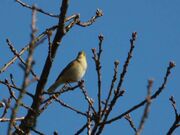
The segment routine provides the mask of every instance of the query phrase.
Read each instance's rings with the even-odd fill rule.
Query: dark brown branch
[[[5,79],[5,81],[7,85],[5,86],[7,86],[9,91],[10,97],[11,98],[15,100],[17,103],[18,100],[15,95],[14,91],[11,90],[13,89],[11,89],[9,81]],[[23,103],[22,101],[19,105],[23,107],[28,110],[32,110],[33,109]]]
[[[174,62],[169,62],[169,65],[167,69],[166,74],[164,78],[164,81],[163,82],[156,92],[151,96],[151,100],[156,99],[160,94],[163,90],[165,87],[167,83],[168,78],[171,72],[171,69],[175,67],[175,66]],[[127,114],[128,114],[139,108],[145,104],[147,103],[147,99],[144,100],[137,104],[132,107],[128,110],[118,116],[115,117],[111,119],[106,121],[104,124],[109,124],[122,118]]]
[[[84,23],[83,23],[78,19],[77,18],[79,18],[79,14],[75,14],[64,19],[64,22],[66,22],[72,19],[75,19],[76,18],[76,21],[70,23],[68,27],[67,27],[65,31],[67,31],[65,32],[69,31],[70,28],[76,24],[80,26],[85,27],[89,26],[94,23],[96,19],[102,16],[103,14],[101,10],[97,10],[96,15],[93,17],[88,21]],[[35,38],[33,42],[36,43],[40,41],[45,38],[45,37],[47,33],[47,31],[53,31],[59,27],[56,25],[54,26],[53,26],[40,34],[37,38]],[[13,64],[18,57],[16,56],[14,57],[0,69],[0,74],[6,70],[9,66]],[[29,49],[29,44],[27,45],[19,52],[18,56],[21,56],[25,51]],[[38,46],[38,44],[35,45]]]
[[[176,101],[175,101],[173,96],[172,95],[169,99],[171,102],[172,106],[174,110],[175,116],[178,117],[178,112],[176,106]]]
[[[48,43],[48,53],[50,56],[50,60],[51,58],[51,52],[52,46],[51,39],[52,31],[47,31]],[[51,61],[52,61],[52,60],[51,59]]]
[[[180,114],[178,114],[178,112],[176,108],[176,103],[173,96],[171,96],[169,100],[170,100],[174,110],[175,114],[175,121],[174,122],[167,133],[167,135],[172,135],[176,128],[177,129],[179,126],[180,128],[180,123],[179,125],[180,119]]]
[[[96,15],[92,17],[89,21],[85,22],[82,22],[80,21],[76,24],[83,27],[91,26],[89,25],[93,24],[96,20],[96,19],[102,16],[103,16],[103,14],[102,10],[98,9],[97,8]]]
[[[15,89],[20,92],[22,91],[22,89],[10,84],[7,84],[8,83],[0,80],[0,83],[6,85],[7,86],[8,85],[12,88]],[[33,99],[34,98],[33,94],[30,93],[26,91],[26,93],[24,94],[26,94],[32,98]]]
[[[105,112],[106,112],[108,108],[107,108],[110,98],[112,94],[112,91],[114,87],[115,81],[116,83],[118,70],[119,61],[116,60],[114,63],[114,73],[110,88],[107,99],[106,99],[104,108],[102,113],[102,117],[103,116]]]
[[[25,3],[20,0],[15,0],[15,2],[16,2],[23,6],[24,7],[29,8],[27,9],[35,10],[39,12],[49,16],[52,17],[59,18],[59,15],[55,15],[51,13],[49,13],[37,7],[31,6],[26,3]]]
[[[65,84],[59,91],[55,92],[51,92],[51,93],[44,91],[43,95],[44,94],[52,95],[47,99],[42,102],[42,104],[43,104],[47,102],[52,99],[54,95],[58,96],[57,95],[59,96],[64,93],[68,92],[73,91],[77,88],[80,87],[80,86],[81,85],[79,81],[78,85],[76,85],[72,87],[67,87]]]
[[[0,74],[5,71],[8,67],[14,63],[18,57],[16,56],[21,56],[23,53],[29,49],[30,44],[27,45],[23,48],[21,50],[18,54],[19,55],[15,56],[7,63],[0,69]],[[51,27],[47,29],[45,29],[47,30],[43,32],[32,41],[35,45],[35,49],[39,44],[38,43],[42,41],[43,41],[47,34],[47,31],[55,31],[53,30],[57,29],[57,25]]]
[[[96,116],[97,113],[96,112],[95,108],[93,106],[94,101],[88,96],[87,91],[85,88],[84,83],[84,81],[81,81],[81,85],[80,88],[84,96],[90,107],[93,111],[94,115]]]
[[[74,135],[79,135],[85,130],[88,125],[87,123],[83,125]]]
[[[61,88],[60,91],[51,93],[45,92],[43,93],[45,94],[47,94],[50,95],[48,94],[52,95],[41,103],[44,104],[42,108],[41,106],[40,113],[42,113],[46,108],[47,110],[47,107],[51,104],[54,99],[54,97],[57,97],[64,93],[69,92],[67,91],[72,91],[79,87],[80,85],[80,83],[77,83],[79,84],[73,87],[66,87],[66,84],[63,88],[62,86],[62,90]]]
[[[103,35],[100,35],[98,36],[99,40],[99,44],[98,53],[96,53],[96,49],[92,49],[93,57],[93,59],[95,63],[96,69],[98,80],[98,95],[97,93],[98,101],[98,119],[99,119],[98,121],[102,120],[101,119],[101,111],[102,113],[101,107],[102,109],[101,104],[101,95],[102,87],[101,89],[102,85],[102,82],[101,84],[102,80],[101,69],[101,65],[100,61],[102,50],[102,42],[104,38]]]
[[[30,129],[35,133],[39,135],[45,135],[45,134],[33,128]]]
[[[59,132],[55,131],[54,130],[53,135],[58,135],[58,133]]]
[[[97,135],[101,134],[102,131],[105,125],[105,123],[109,115],[113,108],[116,103],[116,102],[120,96],[118,95],[121,95],[122,91],[121,92],[121,87],[123,83],[125,76],[126,75],[129,64],[132,57],[132,55],[135,45],[135,41],[137,37],[137,32],[133,32],[132,35],[131,39],[130,40],[130,49],[128,53],[128,55],[126,59],[125,63],[123,67],[123,70],[120,76],[120,80],[118,84],[117,89],[116,88],[115,93],[113,99],[112,98],[111,102],[109,106],[109,109],[107,110],[102,123],[100,127],[98,133],[97,131]]]
[[[167,135],[172,135],[172,134],[175,130],[176,128],[180,127],[180,124],[178,124],[180,121],[180,113],[177,118],[176,118],[174,122],[167,133]]]
[[[130,115],[131,114],[128,114],[123,117],[129,122],[129,123],[132,129],[136,132],[137,132],[137,130],[133,121]]]
[[[80,111],[72,107],[65,103],[61,100],[59,99],[55,96],[54,97],[55,101],[57,102],[64,107],[65,107],[77,113],[87,117],[87,114]]]
[[[140,135],[140,134],[143,129],[145,122],[145,121],[147,118],[149,113],[151,101],[151,94],[152,88],[153,80],[149,80],[148,83],[147,90],[148,88],[147,92],[148,90],[147,94],[147,98],[146,96],[147,101],[144,111],[142,118],[140,122],[139,127],[137,130],[136,135]]]
[[[21,55],[20,57],[17,51],[14,47],[13,45],[9,39],[6,39],[6,41],[10,49],[13,53],[16,57],[17,55],[17,57],[21,62],[22,64],[26,66],[26,62],[21,58]],[[34,77],[35,79],[39,80],[39,78],[33,70],[31,69],[30,71]]]
[[[56,52],[62,39],[65,34],[64,28],[65,18],[68,7],[69,0],[63,0],[61,5],[60,12],[61,12],[59,18],[58,28],[56,33],[52,44],[51,57],[50,59],[49,53],[48,55],[42,72],[40,78],[40,80],[37,85],[36,90],[35,96],[32,104],[31,107],[35,111],[28,111],[28,113],[25,117],[25,119],[21,122],[20,127],[25,133],[29,133],[30,129],[34,127],[35,127],[37,119],[39,115],[39,112],[41,104],[43,99],[42,95],[43,95],[44,88],[48,78],[52,64],[52,61],[55,58]],[[16,132],[17,133],[18,133],[17,129]]]
[[[13,74],[10,74],[10,78],[12,85],[16,87],[14,80]]]

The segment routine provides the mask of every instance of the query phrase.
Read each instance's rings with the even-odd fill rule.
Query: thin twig
[[[145,122],[145,121],[147,118],[149,113],[151,101],[151,94],[152,88],[153,80],[149,80],[148,83],[147,89],[148,93],[147,91],[147,98],[146,96],[147,101],[144,111],[143,115],[140,122],[139,126],[137,130],[136,135],[140,135],[141,131],[142,132]]]
[[[0,118],[6,117],[4,116],[7,114],[8,110],[10,107],[11,102],[12,100],[12,96],[10,96],[7,100],[6,102],[5,98],[3,102],[0,102],[3,104],[4,108],[4,110]]]
[[[45,134],[33,128],[30,129],[35,133],[39,135],[45,135]]]
[[[10,74],[10,78],[12,85],[16,87],[14,80],[13,74]]]
[[[175,114],[175,119],[172,125],[167,133],[167,135],[172,135],[175,130],[176,129],[180,126],[179,121],[180,123],[180,112],[179,115],[176,107],[176,101],[175,101],[173,96],[171,96],[169,100],[170,100],[174,110]]]
[[[14,47],[10,40],[8,39],[6,39],[6,41],[10,49],[13,53],[16,57],[17,56],[18,59],[20,60],[22,64],[26,66],[26,63],[21,56],[20,57],[17,51]],[[33,70],[31,69],[30,71],[36,80],[39,80],[39,78]]]
[[[65,31],[68,32],[73,26],[79,22],[79,19],[80,15],[78,13],[69,24],[65,27]]]
[[[15,0],[15,2],[16,2],[23,6],[24,7],[28,8],[32,10],[35,10],[39,12],[49,16],[52,17],[59,18],[59,15],[55,15],[51,13],[49,13],[37,7],[31,6],[26,3],[25,3],[20,0]]]
[[[81,83],[80,85],[80,81],[78,84],[72,87],[67,87],[65,84],[59,91],[55,92],[51,92],[51,93],[43,91],[45,92],[42,94],[46,94],[51,95],[48,99],[45,100],[41,103],[43,104],[47,102],[52,99],[54,95],[58,95],[59,96],[64,93],[68,92],[73,91],[77,88],[80,87]]]
[[[100,61],[102,50],[102,42],[104,38],[103,35],[100,34],[98,37],[99,39],[99,44],[98,53],[96,53],[96,49],[93,48],[92,50],[94,62],[95,62],[96,69],[98,80],[98,95],[97,93],[98,101],[98,118],[99,120],[98,121],[102,120],[101,119],[101,111],[102,113],[101,107],[102,109],[101,104],[101,95],[102,87],[101,89],[102,85],[102,80],[101,69],[101,65]]]
[[[120,78],[116,91],[115,89],[115,93],[113,99],[112,98],[111,102],[109,106],[109,109],[107,110],[102,123],[100,126],[99,131],[98,130],[97,135],[101,134],[102,131],[105,125],[104,123],[105,123],[109,115],[113,108],[116,103],[116,102],[120,96],[118,95],[122,93],[121,88],[122,85],[124,81],[125,75],[126,75],[129,64],[132,57],[132,54],[135,46],[135,42],[137,37],[137,32],[133,32],[132,35],[131,39],[130,40],[130,49],[128,53],[128,55],[124,64],[122,72],[120,76]]]
[[[11,89],[9,81],[5,79],[5,81],[7,85],[9,91],[10,97],[11,98],[13,98],[17,103],[18,100],[15,96],[14,90],[13,92],[12,89]],[[31,110],[33,109],[23,103],[22,101],[19,105],[27,109],[27,110]]]
[[[9,118],[6,118],[2,117],[4,118],[0,118],[0,122],[8,122],[12,119]],[[15,118],[14,121],[21,121],[25,118],[23,117],[18,117],[20,118]]]
[[[53,135],[58,135],[58,133],[59,132],[55,131],[54,130]]]
[[[168,65],[167,70],[162,84],[161,85],[151,97],[151,100],[158,98],[156,97],[159,96],[161,94],[167,83],[168,78],[171,72],[171,69],[175,67],[175,63],[173,62],[169,62],[169,67]],[[111,119],[106,121],[104,124],[109,124],[122,118],[127,114],[128,114],[135,110],[139,108],[148,102],[146,98],[145,100],[144,100],[137,104],[132,107],[123,113]]]
[[[175,116],[178,117],[178,112],[176,106],[176,102],[173,96],[172,95],[169,99],[171,102],[172,106],[174,110]]]
[[[102,10],[98,9],[97,8],[96,15],[92,17],[89,21],[85,22],[82,22],[80,21],[76,24],[83,27],[91,26],[89,25],[93,24],[96,20],[96,19],[102,16],[103,16],[103,14]]]
[[[114,63],[114,72],[113,79],[112,80],[110,89],[108,95],[107,99],[106,99],[104,108],[102,114],[103,117],[104,113],[106,113],[106,112],[108,108],[107,108],[110,98],[112,94],[112,91],[114,87],[115,81],[116,83],[118,70],[119,61],[116,60]]]
[[[131,114],[127,114],[127,116],[126,114],[124,118],[129,122],[129,123],[132,129],[136,132],[137,132],[137,130],[133,121],[130,115]]]
[[[95,108],[93,106],[94,101],[88,96],[87,91],[85,88],[84,84],[84,80],[83,82],[82,80],[80,88],[84,96],[90,107],[93,111],[94,115],[96,116],[97,113],[96,112]]]
[[[18,54],[18,55],[13,57],[8,63],[4,64],[4,65],[0,70],[0,74],[5,71],[8,67],[14,63],[18,57],[16,56],[21,56],[23,53],[29,49],[30,44],[28,44],[23,48],[21,50]],[[35,45],[35,49],[39,44],[37,43],[43,41],[47,34],[47,31],[51,31],[49,30],[54,31],[56,28],[57,30],[57,25],[56,25],[54,26],[53,26],[47,29],[38,36],[32,41]]]
[[[20,92],[22,91],[22,89],[10,84],[7,84],[8,83],[0,80],[0,83],[6,85],[7,86],[8,85],[12,88],[15,89]],[[32,98],[34,98],[33,94],[30,93],[26,91],[26,93],[24,94],[26,94]]]
[[[59,103],[61,105],[77,113],[87,117],[87,114],[82,112],[78,110],[73,107],[72,107],[69,105],[65,103],[61,100],[59,99],[55,96],[54,97],[55,101]]]
[[[86,128],[88,124],[87,123],[83,125],[74,135],[80,135]]]
[[[180,124],[178,124],[180,121],[180,115],[179,113],[178,117],[177,117],[172,125],[166,135],[172,135],[172,134],[175,130],[176,129],[179,127],[180,127]]]
[[[91,117],[93,117],[91,115],[91,110],[90,112],[91,107],[89,106],[88,106],[87,117],[87,134],[90,135],[91,135],[91,129],[92,131],[91,127],[92,119]]]

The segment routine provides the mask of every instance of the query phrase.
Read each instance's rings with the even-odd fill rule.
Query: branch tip
[[[103,11],[101,9],[97,9],[96,12],[96,16],[100,17],[103,16]]]
[[[98,37],[101,42],[104,40],[104,36],[101,34],[100,33]]]
[[[174,61],[170,61],[169,63],[169,67],[172,68],[174,68],[176,65]]]

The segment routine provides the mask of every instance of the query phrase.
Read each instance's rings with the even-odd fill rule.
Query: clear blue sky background
[[[83,0],[71,0],[69,4],[68,15],[76,13],[80,13],[81,20],[85,21],[95,14],[97,8],[103,9],[105,15],[96,21],[92,26],[85,28],[75,26],[64,38],[58,50],[46,87],[47,88],[51,85],[58,75],[61,70],[77,55],[78,51],[83,50],[87,53],[87,57],[89,66],[86,74],[84,78],[86,82],[86,86],[89,94],[95,101],[95,105],[97,105],[97,78],[94,64],[92,58],[91,48],[98,48],[98,34],[103,32],[104,38],[102,60],[102,72],[103,94],[103,98],[106,98],[113,72],[113,61],[117,59],[120,61],[119,71],[121,71],[129,48],[129,40],[133,31],[138,31],[138,37],[131,64],[129,66],[128,72],[124,82],[123,87],[126,91],[125,95],[120,99],[111,117],[119,114],[144,99],[146,93],[147,79],[154,78],[153,93],[161,84],[170,60],[176,61],[176,68],[172,70],[172,74],[169,79],[167,86],[164,91],[157,99],[152,102],[149,118],[146,123],[142,135],[158,135],[165,134],[174,120],[174,113],[171,105],[168,99],[172,94],[177,102],[177,108],[180,112],[180,88],[179,84],[180,76],[180,37],[180,7],[180,0],[175,0],[171,1],[167,0],[119,0],[104,1],[96,0],[87,1]],[[14,2],[14,0],[1,0],[0,5],[0,11],[1,15],[0,24],[0,68],[13,56],[6,44],[5,39],[8,38],[12,41],[15,47],[19,50],[30,41],[31,11]],[[63,108],[54,102],[38,119],[37,128],[45,134],[51,134],[55,130],[64,135],[68,135],[72,134],[80,128],[86,119],[75,113]],[[114,135],[123,134],[127,135],[134,134],[127,121],[123,119],[105,127],[103,135],[113,134]],[[80,90],[66,94],[61,97],[65,102],[85,112],[87,104]],[[30,4],[36,3],[38,7],[55,14],[59,14],[59,6],[62,0],[30,0],[23,0]],[[48,47],[47,42],[44,42],[35,52],[36,63],[34,69],[39,76],[42,70],[47,53]],[[38,33],[40,33],[52,25],[57,24],[58,20],[39,13],[37,21]],[[23,72],[18,66],[18,61],[6,71],[7,72],[0,75],[1,81],[8,77],[9,73],[13,73],[17,85],[21,86],[22,82]],[[131,114],[136,126],[138,126],[143,112],[143,107]],[[1,85],[0,88],[1,89],[0,100],[9,95],[6,87]],[[7,127],[7,123],[0,123],[0,135],[6,134]],[[35,84],[30,86],[29,91],[35,90]],[[27,97],[24,101],[29,105],[31,100]],[[17,116],[21,116],[27,111],[21,111]],[[173,134],[180,135],[180,128]]]

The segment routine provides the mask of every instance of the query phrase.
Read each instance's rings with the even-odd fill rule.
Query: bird
[[[85,74],[87,69],[87,64],[86,55],[84,51],[80,51],[77,56],[76,59],[75,59],[68,64],[62,71],[59,75],[55,82],[51,85],[47,91],[50,93],[54,92],[59,86],[65,83],[67,83],[76,82],[81,80]]]

